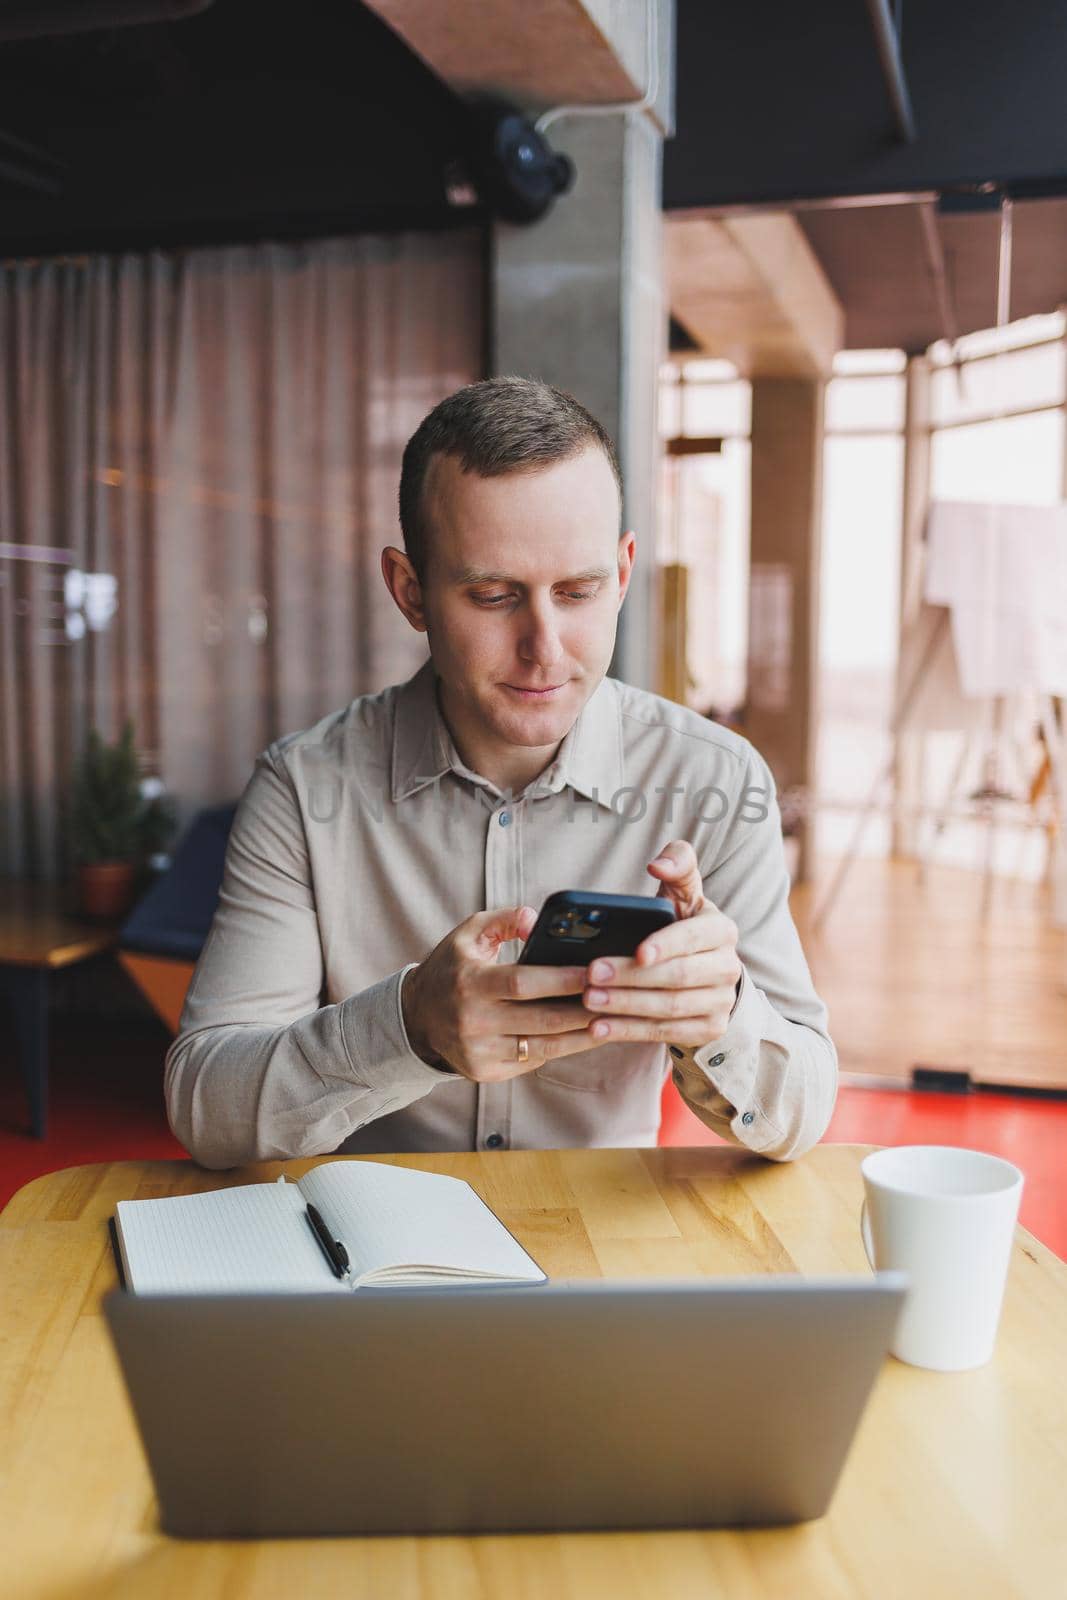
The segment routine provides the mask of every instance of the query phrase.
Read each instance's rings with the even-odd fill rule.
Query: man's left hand
[[[742,972],[737,950],[738,927],[705,898],[695,850],[687,840],[674,840],[648,865],[648,872],[660,880],[659,895],[672,899],[678,920],[645,939],[632,957],[600,957],[589,965],[589,985],[583,992],[583,1006],[602,1015],[589,1031],[601,1042],[656,1040],[696,1048],[722,1036],[728,1026]]]

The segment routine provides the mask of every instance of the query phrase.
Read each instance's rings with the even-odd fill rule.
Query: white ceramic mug
[[[1017,1166],[992,1154],[953,1147],[917,1145],[882,1149],[867,1156],[860,1165],[866,1193],[860,1223],[864,1246],[872,1269],[905,1271],[911,1283],[890,1350],[901,1361],[939,1371],[963,1370],[985,1365],[993,1354],[1024,1177]]]

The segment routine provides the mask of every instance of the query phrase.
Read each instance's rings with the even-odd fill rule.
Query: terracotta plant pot
[[[85,917],[102,920],[118,920],[129,910],[133,900],[135,885],[135,866],[131,862],[112,861],[78,865],[77,872],[79,907]]]

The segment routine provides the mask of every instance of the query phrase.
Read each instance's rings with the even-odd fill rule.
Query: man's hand
[[[567,996],[579,995],[587,981],[587,966],[557,967],[497,963],[500,946],[513,938],[527,939],[538,914],[528,906],[474,914],[449,933],[420,965],[406,974],[401,993],[404,1024],[415,1052],[424,1059],[440,1056],[448,1066],[475,1082],[499,1082],[528,1072],[551,1059],[594,1048],[600,1042],[590,1035],[591,1014]],[[529,1039],[529,1059],[519,1063],[517,1049],[519,1036]]]
[[[589,985],[583,992],[583,1006],[602,1017],[590,1028],[594,1042],[656,1040],[695,1048],[721,1037],[728,1025],[742,971],[736,948],[739,929],[705,897],[695,851],[689,841],[673,840],[647,868],[660,882],[659,894],[673,900],[678,920],[644,940],[632,958],[600,957],[589,966]]]

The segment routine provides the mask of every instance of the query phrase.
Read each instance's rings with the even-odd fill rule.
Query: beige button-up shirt
[[[716,1132],[769,1158],[789,1160],[816,1144],[828,1124],[836,1094],[836,1056],[789,911],[788,884],[773,781],[763,758],[741,737],[674,703],[611,678],[601,680],[543,774],[515,799],[463,765],[440,713],[432,660],[407,682],[357,699],[307,730],[281,738],[258,757],[231,829],[219,902],[166,1063],[166,1097],[172,1128],[197,1161],[208,1167],[324,1153],[653,1145],[658,1133],[661,1093],[668,1070],[694,1112]],[[400,1004],[403,977],[454,927],[476,911],[540,903],[558,888],[655,894],[647,864],[672,837],[692,841],[708,898],[737,924],[744,977],[726,1034],[699,1048],[611,1041],[501,1083],[481,1084],[426,1064],[410,1047]],[[500,960],[516,960],[518,940],[502,947]]]

